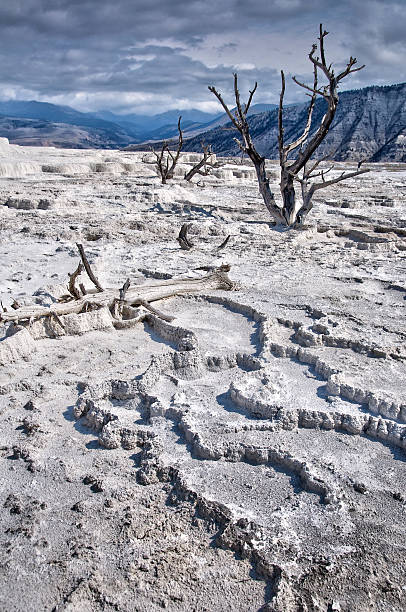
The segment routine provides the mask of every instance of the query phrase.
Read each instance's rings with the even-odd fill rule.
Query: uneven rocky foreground
[[[137,325],[116,329],[108,310],[69,315],[69,325],[0,326],[1,494],[1,610],[11,611],[243,611],[272,610],[280,612],[339,610],[397,612],[406,608],[405,550],[406,364],[405,329],[406,285],[406,164],[374,164],[369,174],[322,191],[304,229],[286,232],[273,227],[259,197],[252,168],[232,159],[196,186],[181,179],[195,157],[185,154],[176,180],[162,187],[151,164],[141,163],[142,153],[20,148],[0,142],[0,287],[2,303],[9,313],[11,304],[49,306],[65,293],[68,280],[80,260],[75,243],[82,243],[102,287],[121,287],[128,276],[133,286],[162,279],[195,277],[228,263],[235,291],[210,291],[203,295],[179,296],[155,303],[160,310],[175,317],[170,323],[152,314]],[[176,237],[184,222],[190,222],[191,251],[180,250]],[[277,163],[268,162],[276,190]],[[338,171],[351,168],[351,164],[338,164]],[[230,233],[226,248],[217,248]]]

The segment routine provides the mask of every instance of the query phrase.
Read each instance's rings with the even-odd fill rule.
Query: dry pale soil
[[[194,156],[184,154],[177,178],[167,185],[160,185],[152,164],[142,163],[140,153],[22,148],[0,141],[0,289],[3,312],[11,313],[14,299],[20,307],[51,308],[67,290],[69,276],[80,262],[75,243],[82,243],[102,287],[120,288],[128,277],[132,287],[174,278],[196,278],[223,264],[229,264],[234,291],[216,290],[167,298],[154,305],[174,318],[170,323],[149,312],[139,323],[117,326],[107,309],[36,321],[0,324],[0,445],[1,449],[0,530],[1,611],[208,611],[365,611],[396,612],[406,609],[405,547],[406,471],[406,300],[406,164],[371,164],[371,173],[319,192],[304,229],[285,231],[273,226],[258,194],[252,168],[232,160],[196,185],[181,180]],[[183,251],[176,240],[181,224],[189,221],[193,250]],[[268,162],[273,186],[277,187],[277,163]],[[92,283],[82,273],[81,280],[89,292]],[[226,248],[217,248],[230,235]]]

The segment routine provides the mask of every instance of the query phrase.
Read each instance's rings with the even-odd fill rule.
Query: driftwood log
[[[228,276],[229,266],[221,266],[203,277],[188,279],[174,279],[151,282],[147,282],[141,285],[131,286],[126,282],[123,288],[109,288],[101,291],[97,289],[93,292],[89,292],[81,297],[77,298],[72,295],[71,301],[57,302],[48,307],[21,307],[11,312],[3,311],[0,315],[0,321],[17,323],[25,321],[29,322],[45,317],[50,317],[58,320],[59,316],[75,313],[80,313],[104,307],[108,307],[114,317],[121,311],[116,307],[118,302],[123,307],[141,306],[164,318],[168,317],[151,306],[149,302],[153,302],[178,295],[194,293],[203,293],[207,291],[216,289],[233,290],[235,286]]]

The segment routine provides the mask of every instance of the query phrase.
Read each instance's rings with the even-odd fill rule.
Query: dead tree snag
[[[185,174],[184,179],[190,182],[193,177],[197,174],[203,176],[208,176],[211,172],[213,168],[220,167],[218,163],[213,161],[213,154],[210,145],[205,145],[202,141],[201,145],[203,150],[203,156],[201,160],[196,164]]]
[[[188,251],[192,249],[193,245],[188,238],[187,233],[189,228],[191,224],[186,223],[182,225],[178,236],[177,239],[182,250],[186,250]]]
[[[183,145],[183,134],[180,126],[181,122],[181,115],[178,120],[178,144],[175,152],[172,152],[169,147],[169,143],[166,141],[163,142],[159,153],[152,148],[151,151],[156,157],[156,168],[161,180],[162,184],[166,184],[167,180],[173,179],[175,168],[178,162]]]
[[[307,165],[328,133],[336,113],[338,102],[338,84],[349,74],[361,70],[364,66],[354,68],[357,60],[351,56],[343,71],[336,75],[331,64],[327,65],[325,55],[324,40],[327,34],[320,23],[319,43],[313,45],[308,57],[313,66],[314,79],[313,86],[306,85],[293,76],[294,82],[309,92],[310,100],[305,128],[301,136],[292,143],[285,144],[283,122],[283,102],[285,91],[285,75],[281,72],[282,84],[278,116],[278,143],[281,172],[280,181],[280,190],[282,198],[282,206],[277,205],[265,171],[265,159],[256,150],[250,134],[247,114],[257,87],[257,82],[251,91],[247,103],[241,105],[237,74],[234,74],[234,91],[236,110],[232,113],[217,90],[212,85],[208,88],[217,98],[234,126],[240,133],[242,140],[235,139],[242,152],[248,155],[253,163],[257,174],[259,189],[268,210],[277,222],[287,226],[301,225],[311,208],[313,194],[317,190],[369,171],[366,169],[348,173],[344,172],[339,176],[326,181],[325,176],[331,169],[315,172],[322,160],[314,161],[308,170]],[[312,124],[313,109],[318,95],[327,102],[327,110],[318,127],[314,128]],[[301,184],[302,202],[298,207],[296,200],[295,181]],[[319,70],[327,81],[326,85],[318,87],[318,75]],[[296,159],[291,159],[293,151],[297,151]],[[321,177],[321,182],[312,182],[317,177]],[[319,47],[320,57],[315,55]]]
[[[240,133],[242,141],[235,139],[241,150],[249,156],[253,163],[256,171],[258,181],[259,189],[264,201],[265,205],[270,213],[278,222],[283,223],[285,222],[282,209],[277,205],[266,174],[265,165],[265,158],[260,155],[256,150],[252,141],[247,120],[247,114],[257,87],[257,82],[255,85],[246,104],[242,105],[240,101],[240,96],[238,88],[238,76],[234,73],[234,93],[237,106],[234,115],[225,103],[221,95],[213,86],[209,86],[209,90],[217,97],[234,126]]]

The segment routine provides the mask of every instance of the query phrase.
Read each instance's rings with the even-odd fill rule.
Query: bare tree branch
[[[190,223],[186,223],[181,226],[181,227],[177,240],[182,250],[186,250],[188,251],[192,249],[194,245],[189,241],[187,234],[188,230],[191,225]]]
[[[124,301],[125,300],[125,296],[130,287],[130,280],[128,277],[127,279],[123,285],[124,286],[120,289],[119,296],[120,301]]]
[[[281,89],[279,105],[278,116],[278,142],[279,148],[280,166],[284,165],[284,140],[283,117],[283,103],[285,91],[285,78],[283,70],[281,72]]]
[[[77,269],[71,274],[69,274],[69,279],[68,290],[71,295],[76,299],[78,299],[82,297],[82,293],[77,289],[75,285],[76,279],[81,273],[83,271],[84,267],[83,263],[79,262]]]
[[[343,173],[338,177],[331,179],[327,181],[323,181],[322,183],[313,183],[310,188],[313,192],[322,188],[324,188],[356,176],[367,173],[371,170],[368,169],[362,169],[364,170],[359,170],[349,173]]]
[[[231,235],[228,235],[224,241],[217,247],[217,250],[221,250],[226,247],[230,239]]]
[[[85,269],[89,277],[89,278],[95,286],[98,291],[102,293],[103,289],[100,284],[93,272],[88,261],[85,253],[82,244],[77,243],[77,246]]]
[[[204,176],[209,175],[213,168],[218,166],[217,162],[210,161],[213,155],[210,145],[205,145],[203,141],[201,144],[203,151],[203,155],[202,159],[189,170],[184,176],[185,180],[190,181],[197,174]]]
[[[245,116],[247,116],[252,100],[254,95],[257,88],[257,83],[256,81],[253,90],[250,90],[250,95],[247,103],[245,106],[244,112]]]
[[[234,117],[225,103],[221,95],[213,86],[209,86],[208,88],[217,98],[228,116],[230,120],[234,125],[236,129],[240,130],[240,129],[239,125],[238,125],[235,117]]]

